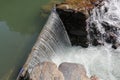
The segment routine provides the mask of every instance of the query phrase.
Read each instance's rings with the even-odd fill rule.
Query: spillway
[[[56,51],[60,50],[62,52],[64,51],[66,47],[71,46],[71,43],[69,39],[68,35],[62,22],[57,13],[55,7],[51,12],[51,13],[47,22],[43,28],[34,46],[33,47],[31,52],[25,64],[21,70],[17,79],[18,80],[20,80],[18,79],[22,76],[25,76],[26,72],[28,72],[30,74],[32,70],[36,64],[44,61],[51,61],[52,56],[56,55]]]

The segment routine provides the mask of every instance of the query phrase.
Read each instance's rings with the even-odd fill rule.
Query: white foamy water
[[[99,32],[100,32],[102,36],[101,35],[101,40],[105,41],[102,39],[104,39],[103,35],[110,32],[111,33],[115,33],[113,34],[117,36],[117,42],[120,42],[120,0],[103,0],[103,1],[100,5],[100,6],[95,7],[91,13],[91,15],[87,21],[89,24],[88,26],[89,30],[93,31],[90,29],[95,27]],[[110,30],[106,31],[105,30],[104,26],[100,25],[104,22],[105,22],[109,24],[110,26],[114,26],[114,28]],[[91,25],[94,23],[95,26]],[[99,36],[94,36],[97,37]]]
[[[89,76],[94,75],[98,76],[100,79],[105,80],[120,80],[120,48],[119,48],[116,50],[112,49],[111,46],[111,45],[106,44],[103,36],[99,36],[95,35],[97,36],[93,36],[97,39],[101,38],[105,44],[104,46],[100,46],[96,47],[90,46],[88,48],[74,47],[70,47],[65,49],[64,53],[60,53],[59,50],[57,54],[52,60],[54,60],[52,61],[59,65],[60,63],[64,62],[68,62],[79,63],[84,65],[87,71]],[[93,29],[91,28],[96,28],[102,35],[107,34],[104,27],[100,24],[103,22],[107,22],[110,25],[114,26],[117,30],[111,29],[113,30],[108,30],[108,32],[111,32],[117,35],[117,42],[120,42],[120,0],[105,0],[100,4],[103,6],[99,6],[94,8],[90,17],[87,21],[87,22],[91,24],[93,23],[96,25],[94,26],[90,26],[88,25],[89,30]]]
[[[63,52],[65,53],[60,53],[60,51],[58,51],[56,56],[52,58],[53,62],[54,62],[58,65],[63,62],[69,62],[83,64],[85,67],[87,71],[88,75],[88,76],[95,75],[99,77],[100,79],[105,80],[120,80],[120,69],[119,71],[120,65],[120,48],[116,49],[118,50],[110,49],[112,48],[108,45],[104,45],[106,46],[98,47],[93,47],[85,48],[77,47],[73,47],[65,48],[67,49]]]

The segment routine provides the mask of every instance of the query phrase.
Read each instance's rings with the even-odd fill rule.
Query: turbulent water
[[[94,47],[90,45],[89,48],[74,47],[69,47],[63,52],[65,53],[60,53],[58,49],[58,51],[56,56],[52,58],[53,62],[54,62],[59,65],[60,63],[65,62],[70,62],[83,64],[87,70],[89,76],[94,75],[98,76],[101,80],[120,80],[120,69],[119,71],[120,63],[120,48],[119,48],[115,50],[110,47],[112,46],[110,45],[115,44],[111,42],[112,44],[107,44],[105,40],[106,40],[106,35],[107,35],[112,33],[116,37],[116,42],[120,43],[120,0],[105,0],[96,7],[95,7],[91,13],[91,15],[87,21],[88,23],[88,32],[91,32],[93,29],[94,27],[98,32],[97,34],[93,33],[95,38],[102,41],[104,44],[104,46],[102,46]],[[104,22],[107,23],[107,27],[112,26],[111,29],[107,30],[106,30],[105,26],[102,25]],[[91,36],[88,36],[88,38],[91,38]]]
[[[93,34],[88,37],[91,37],[98,40],[99,41],[104,43],[105,41],[109,43],[116,44],[116,43],[120,43],[120,25],[119,27],[120,23],[120,0],[103,0],[103,2],[102,2],[97,6],[95,7],[91,13],[91,15],[87,21],[88,23],[88,30],[89,34]],[[111,40],[108,39],[112,38],[111,39]]]
[[[88,76],[95,75],[99,77],[100,79],[105,80],[119,80],[120,78],[120,72],[119,70],[120,62],[119,58],[120,60],[120,48],[116,50],[112,49],[111,49],[110,45],[106,44],[106,45],[102,47],[98,46],[100,47],[94,47],[92,46],[88,48],[75,47],[71,47],[65,48],[67,49],[63,52],[65,53],[61,53],[58,51],[56,56],[52,58],[53,62],[54,62],[59,65],[60,63],[65,62],[79,63],[84,65],[88,73]]]

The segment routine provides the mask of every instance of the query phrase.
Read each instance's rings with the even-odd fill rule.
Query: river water
[[[33,45],[37,38],[38,34],[39,34],[42,27],[45,23],[46,21],[52,5],[58,1],[56,0],[20,0],[0,0],[0,80],[15,80],[17,76],[18,72],[18,71],[22,66],[24,63],[29,53],[30,52]]]

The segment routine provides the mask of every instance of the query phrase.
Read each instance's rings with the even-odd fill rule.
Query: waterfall
[[[43,28],[43,29],[40,34],[34,46],[33,47],[31,52],[23,68],[26,72],[26,70],[30,73],[36,64],[44,61],[50,61],[52,56],[56,55],[56,51],[59,50],[61,52],[63,52],[65,48],[66,47],[71,46],[71,43],[68,36],[64,26],[56,11],[56,9],[53,9],[51,12],[51,13],[47,22]]]

